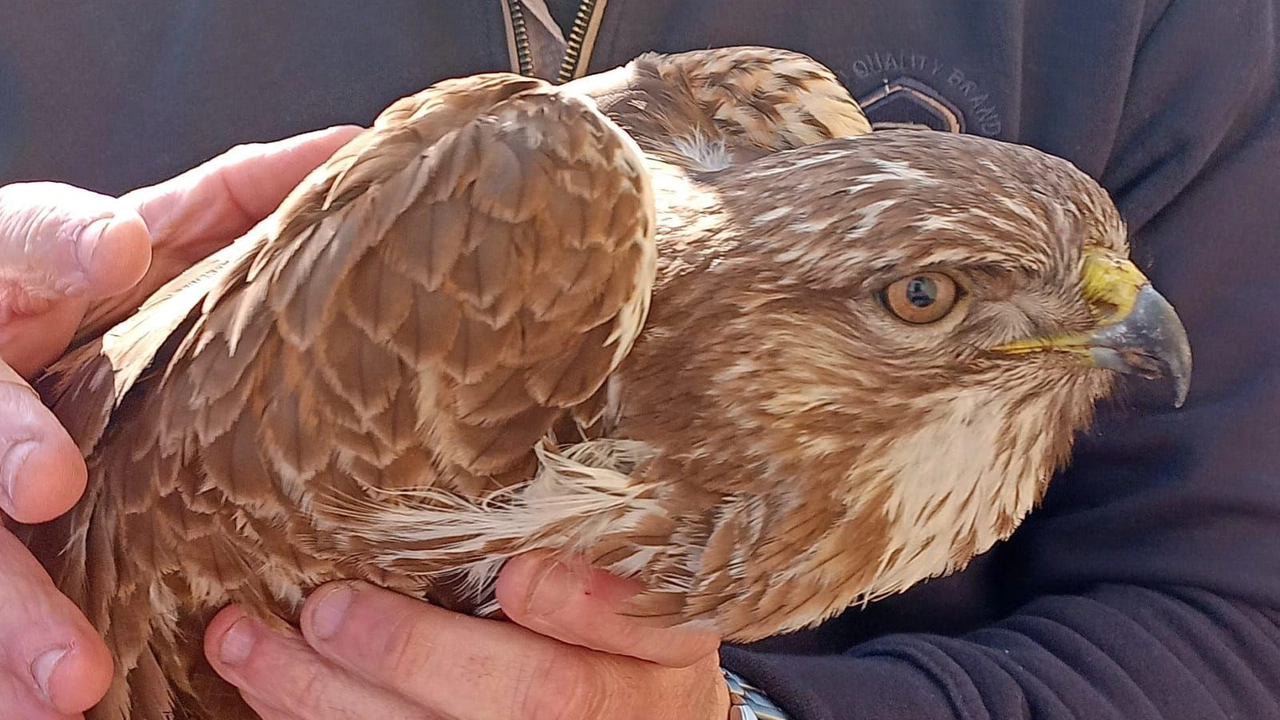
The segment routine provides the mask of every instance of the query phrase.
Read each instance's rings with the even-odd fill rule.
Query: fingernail
[[[81,230],[76,240],[77,259],[83,271],[87,272],[91,270],[94,255],[102,238],[106,236],[111,226],[117,220],[113,215],[90,222]]]
[[[224,635],[219,650],[219,658],[223,664],[231,666],[239,665],[246,661],[251,653],[256,642],[255,631],[250,618],[244,616],[233,624]]]
[[[578,574],[561,562],[551,562],[538,573],[528,593],[526,607],[531,616],[548,617],[556,613],[562,607],[572,594],[580,588]]]
[[[50,692],[50,680],[59,663],[68,653],[68,648],[61,647],[49,650],[40,655],[32,662],[30,667],[32,675],[42,696],[47,702],[52,703]]]
[[[34,440],[26,440],[17,442],[9,446],[0,457],[0,503],[9,509],[13,508],[14,491],[18,477],[24,464],[39,444]]]
[[[326,640],[336,635],[354,598],[355,590],[348,585],[343,585],[328,591],[320,600],[311,613],[311,627],[314,633],[319,639]]]

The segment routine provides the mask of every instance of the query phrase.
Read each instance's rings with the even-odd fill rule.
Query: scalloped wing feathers
[[[323,535],[340,522],[334,510],[403,489],[446,488],[466,495],[530,478],[537,464],[534,447],[561,417],[598,394],[643,327],[655,270],[653,194],[637,146],[588,102],[529,79],[491,74],[447,82],[391,106],[374,125],[312,175],[254,232],[167,285],[130,320],[52,367],[41,390],[88,456],[91,488],[71,514],[30,532],[36,548],[70,537],[63,551],[45,554],[52,573],[106,637],[119,665],[115,684],[90,718],[158,718],[174,707],[165,676],[193,712],[217,685],[192,639],[217,606],[236,600],[289,619],[305,588],[345,574],[396,584],[373,567],[353,567],[342,558],[357,554]],[[236,702],[217,711],[251,714]]]

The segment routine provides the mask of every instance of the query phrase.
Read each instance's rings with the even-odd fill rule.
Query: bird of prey
[[[1067,162],[1013,143],[927,131],[875,131],[831,71],[806,56],[758,47],[640,57],[624,67],[562,86],[503,72],[445,80],[390,106],[373,125],[314,172],[258,228],[170,282],[128,319],[54,365],[39,387],[88,458],[90,487],[71,513],[26,533],[60,588],[84,610],[115,654],[116,679],[91,720],[253,717],[203,661],[200,641],[206,621],[227,603],[243,603],[274,622],[293,622],[308,590],[331,579],[359,578],[466,612],[493,614],[492,581],[505,557],[540,547],[574,554],[645,585],[633,612],[708,628],[742,642],[814,624],[847,607],[956,569],[1015,530],[1121,373],[1172,376],[1181,402],[1191,366],[1186,336],[1174,311],[1129,260],[1125,224],[1104,190]]]

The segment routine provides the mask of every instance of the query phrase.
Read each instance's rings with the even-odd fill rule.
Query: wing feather
[[[397,103],[299,186],[274,214],[244,238],[167,284],[131,318],[52,367],[40,389],[87,455],[91,486],[72,513],[27,533],[56,580],[104,634],[118,662],[116,683],[91,718],[148,718],[169,712],[171,699],[198,717],[215,708],[225,717],[250,717],[232,693],[224,697],[189,635],[225,602],[243,602],[267,617],[293,618],[306,588],[335,577],[356,576],[423,593],[421,568],[364,568],[349,558],[371,556],[340,544],[367,541],[339,532],[344,502],[394,499],[398,490],[434,486],[468,495],[528,478],[537,463],[533,447],[583,402],[594,402],[644,324],[655,270],[653,197],[639,149],[589,102],[534,79],[492,74],[448,82]],[[130,699],[149,705],[130,714]]]

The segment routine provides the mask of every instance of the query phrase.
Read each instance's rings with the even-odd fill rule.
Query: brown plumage
[[[731,640],[748,640],[815,623],[846,607],[958,568],[1008,534],[1035,503],[1117,371],[1167,372],[1184,384],[1189,359],[1176,317],[1127,261],[1124,226],[1103,190],[1068,164],[1025,147],[920,131],[875,132],[830,72],[803,56],[768,49],[742,48],[642,58],[623,69],[561,87],[502,73],[447,81],[400,101],[305,181],[267,222],[161,289],[136,315],[54,366],[40,388],[89,458],[90,489],[72,512],[27,534],[60,587],[85,610],[117,658],[117,678],[92,720],[253,717],[201,659],[202,627],[217,609],[237,601],[278,622],[293,622],[307,590],[333,578],[361,578],[467,612],[491,612],[491,579],[506,556],[537,547],[570,550],[647,584],[635,612],[712,627]]]

